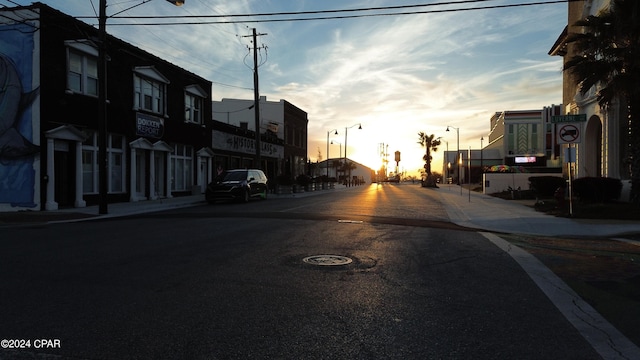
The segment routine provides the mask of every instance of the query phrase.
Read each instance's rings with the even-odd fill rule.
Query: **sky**
[[[213,101],[224,98],[253,99],[253,55],[249,51],[253,27],[260,35],[257,42],[260,47],[259,92],[270,101],[286,100],[308,113],[308,156],[313,161],[327,158],[327,135],[330,131],[330,159],[344,155],[346,141],[349,158],[375,169],[381,167],[380,145],[389,150],[390,170],[395,168],[393,152],[401,151],[399,170],[415,176],[423,166],[425,149],[418,144],[418,131],[442,137],[442,145],[434,155],[433,170],[442,169],[443,150],[457,150],[456,130],[446,131],[447,126],[458,128],[460,149],[480,149],[482,136],[486,147],[491,115],[500,111],[538,109],[562,102],[562,59],[547,54],[567,23],[567,3],[403,15],[298,21],[256,22],[215,24],[143,25],[160,19],[108,19],[107,32],[213,82]],[[444,5],[435,5],[461,1],[431,0],[314,0],[187,0],[181,8],[161,0],[107,0],[107,15],[127,16],[272,14],[282,12],[337,10],[421,4],[432,4],[427,7],[398,9],[393,12],[448,10],[531,3],[550,0],[490,0]],[[99,0],[41,0],[41,2],[72,16],[88,16],[80,20],[96,25]],[[179,22],[199,22],[299,18],[304,15],[173,19],[164,21]],[[385,13],[390,11],[326,13],[321,16]],[[0,0],[0,5],[29,5],[29,0]]]

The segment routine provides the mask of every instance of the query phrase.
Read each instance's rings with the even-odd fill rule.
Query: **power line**
[[[391,12],[367,14],[341,15],[331,16],[301,17],[270,19],[221,20],[210,21],[154,22],[143,22],[134,24],[126,23],[110,23],[110,26],[126,26],[145,25],[149,26],[164,25],[197,25],[220,24],[257,23],[329,20],[350,19],[359,18],[389,16],[398,16],[428,14],[458,12],[480,10],[486,10],[545,5],[573,2],[578,0],[546,0],[527,3],[523,3],[500,5],[481,6],[461,8],[411,11]],[[180,19],[203,18],[217,18],[271,16],[300,15],[309,15],[327,13],[337,13],[371,11],[376,10],[378,11],[396,8],[419,7],[441,5],[447,5],[465,3],[476,3],[495,0],[468,0],[466,1],[452,2],[416,5],[407,5],[400,7],[389,7],[318,11],[300,12],[278,13],[228,15],[209,15],[167,16],[145,16],[115,17],[112,19]]]
[[[398,9],[409,8],[428,7],[448,5],[458,5],[466,3],[475,3],[493,1],[497,0],[463,0],[461,1],[450,1],[437,3],[425,4],[401,5],[394,6],[374,7],[365,8],[345,9],[318,10],[314,11],[283,12],[271,13],[240,14],[230,15],[215,15],[193,16],[177,16],[173,15],[159,16],[124,16],[120,17],[112,16],[114,18],[137,18],[142,19],[163,18],[167,19],[176,18],[209,18],[232,17],[242,17],[265,16],[301,15],[315,14],[336,13],[356,12],[369,11],[389,10]]]

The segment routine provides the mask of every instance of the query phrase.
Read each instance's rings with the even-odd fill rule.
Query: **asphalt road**
[[[31,340],[29,349],[0,349],[0,359],[435,359],[596,359],[600,357],[511,258],[478,233],[452,225],[440,204],[417,186],[375,185],[319,196],[203,206],[126,218],[86,222],[0,229],[0,339]],[[351,264],[332,266],[311,265],[302,260],[308,256],[329,254],[351,258]],[[44,343],[35,339],[59,340]]]

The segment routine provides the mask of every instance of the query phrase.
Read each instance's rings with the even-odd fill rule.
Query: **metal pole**
[[[328,131],[327,134],[327,151],[326,168],[326,172],[327,180],[328,182],[329,172],[329,137],[330,131]]]
[[[568,174],[568,178],[569,206],[569,214],[572,218],[573,212],[572,190],[572,161],[570,160],[575,160],[573,156],[577,157],[577,153],[576,155],[572,155],[571,148],[571,144],[569,144],[569,151]],[[574,150],[575,152],[575,148],[574,146]]]
[[[471,148],[469,145],[468,154],[468,172],[469,176],[468,187],[468,200],[470,203],[471,199],[471,189],[470,191],[471,185],[470,187],[471,181],[470,183],[471,175]]]
[[[259,92],[258,66],[257,47],[257,35],[256,30],[254,27],[252,35],[253,36],[254,64],[254,100],[255,108],[255,140],[256,144],[255,153],[256,163],[255,165],[257,169],[261,169],[260,128],[260,114],[259,107],[260,103]]]
[[[459,128],[456,128],[457,136],[457,150],[460,157],[459,161],[458,162],[458,184],[460,187],[461,195],[462,195],[461,176],[461,172],[462,154],[460,153],[459,142]]]
[[[99,83],[98,96],[98,150],[99,210],[99,214],[108,214],[108,205],[107,170],[108,166],[107,159],[107,119],[106,94],[107,90],[106,69],[106,0],[100,0],[99,7],[99,39],[98,50],[99,54],[98,59],[98,79]],[[129,189],[133,192],[136,189]]]

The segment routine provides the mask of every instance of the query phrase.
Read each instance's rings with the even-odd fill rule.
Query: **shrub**
[[[535,176],[530,178],[529,176],[530,188],[534,193],[537,197],[552,197],[554,193],[558,187],[564,187],[567,181],[563,178],[558,176]]]
[[[289,175],[282,174],[277,176],[277,184],[280,185],[287,186],[292,185],[293,182],[290,175]]]
[[[308,176],[303,174],[301,174],[296,177],[296,183],[299,185],[303,186],[307,186],[311,181],[311,177]]]
[[[589,202],[606,202],[616,200],[621,196],[622,184],[621,180],[612,178],[602,177],[584,177],[573,180],[573,193],[582,201]]]

